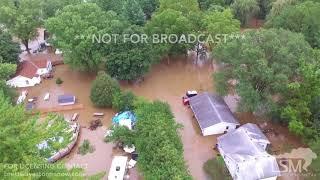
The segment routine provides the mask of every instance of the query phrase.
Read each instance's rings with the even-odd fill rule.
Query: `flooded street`
[[[208,91],[212,92],[214,88],[211,77],[214,69],[211,63],[197,64],[192,60],[183,56],[170,59],[170,65],[166,61],[152,67],[152,68],[141,83],[133,84],[125,82],[120,83],[122,89],[127,90],[131,90],[135,95],[142,96],[150,100],[159,100],[167,102],[171,107],[177,122],[184,125],[180,132],[184,148],[184,157],[190,172],[194,179],[199,180],[206,180],[208,178],[202,168],[204,163],[215,156],[213,148],[216,143],[216,136],[202,137],[199,126],[194,118],[191,109],[182,104],[182,97],[187,90],[196,90],[199,92]],[[28,98],[38,96],[38,101],[35,108],[40,109],[53,108],[58,106],[57,97],[64,94],[71,94],[76,96],[77,100],[76,104],[82,104],[82,108],[75,110],[59,112],[69,119],[73,113],[80,113],[78,120],[82,126],[80,138],[77,145],[68,156],[64,159],[69,167],[72,165],[84,166],[86,175],[93,175],[97,173],[109,171],[113,155],[122,152],[115,152],[111,143],[108,144],[103,141],[105,131],[111,124],[111,119],[116,112],[111,109],[103,109],[94,107],[90,99],[90,94],[91,84],[96,75],[71,70],[67,65],[57,65],[54,70],[54,78],[49,80],[45,80],[39,85],[34,87],[19,89],[21,90],[26,89],[29,91]],[[302,146],[296,137],[290,136],[286,128],[267,124],[271,126],[278,132],[279,136],[270,138],[276,152],[283,151],[283,147],[286,142],[294,147]],[[95,147],[95,152],[83,156],[76,153],[79,146],[86,138]],[[87,129],[89,122],[98,118],[93,117],[94,112],[101,112],[105,114],[101,119],[104,126],[93,131]],[[251,122],[258,123],[261,122],[249,114],[245,113],[237,114],[241,123]],[[28,55],[23,57],[31,60],[49,58],[54,60],[57,56],[50,54],[40,54],[36,55]],[[138,175],[136,168],[130,171],[130,179],[143,179]],[[236,109],[232,96],[228,96],[227,102],[233,111]],[[55,81],[59,76],[63,81],[63,85],[57,85]],[[50,101],[43,100],[46,93],[50,93]]]

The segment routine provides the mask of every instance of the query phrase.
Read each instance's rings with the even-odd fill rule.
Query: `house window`
[[[26,84],[29,85],[29,81],[27,80],[26,79]]]

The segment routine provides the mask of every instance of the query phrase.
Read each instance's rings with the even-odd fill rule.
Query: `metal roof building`
[[[193,112],[202,132],[204,136],[216,134],[220,134],[226,132],[236,129],[237,126],[240,125],[230,110],[228,106],[225,102],[222,97],[218,96],[206,92],[190,98],[190,106]]]
[[[233,179],[238,180],[244,180],[273,179],[275,180],[280,174],[279,168],[277,163],[276,158],[266,152],[265,148],[259,142],[267,143],[268,142],[270,143],[257,126],[252,124],[245,124],[245,125],[233,131],[221,136],[217,138],[218,142],[218,148],[220,152]]]

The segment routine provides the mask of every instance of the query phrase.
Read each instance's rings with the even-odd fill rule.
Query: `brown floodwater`
[[[170,65],[165,62],[153,67],[150,72],[145,76],[144,81],[139,84],[131,84],[122,82],[121,87],[132,91],[137,95],[153,100],[158,99],[169,103],[176,118],[177,122],[181,123],[184,127],[180,131],[184,147],[184,156],[190,172],[195,179],[206,179],[206,176],[202,169],[203,163],[214,156],[213,146],[216,138],[214,136],[202,137],[198,126],[193,118],[190,109],[182,105],[182,97],[187,90],[208,91],[213,91],[211,76],[213,69],[210,63],[199,65],[191,60],[184,57],[171,58]],[[91,102],[89,97],[91,84],[95,77],[95,74],[89,74],[71,70],[67,65],[60,65],[55,67],[54,78],[50,80],[45,80],[39,85],[31,88],[27,88],[29,92],[28,99],[37,95],[38,99],[36,107],[40,109],[45,108],[49,108],[57,106],[57,96],[63,94],[74,94],[77,98],[77,103],[83,104],[84,108],[79,110],[60,112],[69,118],[75,112],[80,114],[78,121],[84,127],[88,126],[89,122],[94,119],[92,115],[95,112],[102,112],[106,115],[101,119],[105,128],[110,126],[112,116],[116,113],[111,109],[103,109],[95,108]],[[66,159],[68,164],[86,164],[85,172],[90,175],[108,170],[110,166],[113,152],[111,145],[108,145],[102,141],[104,133],[100,130],[92,131],[83,128],[79,144],[85,139],[89,139],[97,150],[91,154],[83,156],[77,154],[75,149]],[[38,55],[30,55],[24,58],[35,59],[44,58],[42,53]],[[64,81],[60,86],[55,84],[55,79],[59,77]],[[43,98],[47,92],[51,94],[49,102],[43,100]],[[55,56],[50,54],[51,58]]]
[[[177,122],[183,125],[180,133],[184,148],[184,157],[189,170],[194,179],[201,180],[209,179],[208,178],[202,168],[204,163],[215,156],[213,147],[216,143],[216,136],[210,136],[204,137],[200,134],[200,130],[198,125],[193,117],[191,110],[187,107],[182,105],[182,97],[187,90],[208,91],[214,91],[211,75],[216,68],[210,63],[201,63],[191,60],[193,59],[182,56],[171,58],[169,65],[166,61],[152,67],[150,71],[144,78],[143,82],[133,84],[125,82],[120,83],[122,89],[130,90],[135,94],[151,100],[159,100],[168,102],[171,107]],[[95,108],[89,99],[91,84],[96,75],[71,70],[67,65],[60,65],[55,67],[54,78],[50,80],[45,80],[39,85],[31,88],[27,88],[29,92],[28,98],[38,96],[37,108],[51,108],[57,106],[57,96],[63,94],[72,94],[76,96],[77,100],[77,104],[82,104],[84,109],[60,112],[67,117],[71,117],[74,112],[80,113],[78,120],[82,127],[80,138],[77,145],[73,150],[71,154],[64,159],[69,166],[74,165],[84,166],[86,175],[91,175],[109,170],[113,155],[121,153],[113,150],[113,145],[103,142],[104,131],[111,125],[111,119],[115,112],[111,109]],[[290,135],[284,127],[273,125],[269,123],[268,126],[274,126],[281,136],[271,139],[272,145],[274,141],[275,150],[285,142],[292,143],[294,147],[302,145],[296,138]],[[98,119],[93,117],[93,112],[102,112],[106,114],[101,119],[104,126],[92,132],[86,128],[91,120]],[[82,143],[84,139],[88,139],[95,148],[95,152],[82,156],[77,153],[77,147]],[[249,122],[261,122],[250,114],[242,113],[237,115],[242,123]],[[35,59],[50,57],[51,58],[57,58],[52,54],[25,55],[24,58]],[[228,96],[227,101],[233,111],[236,109],[235,102],[236,96]],[[142,179],[134,167],[130,172],[131,179]],[[43,101],[43,96],[48,92],[51,94],[50,101],[47,102]],[[56,85],[55,79],[59,77],[64,81],[62,85]]]

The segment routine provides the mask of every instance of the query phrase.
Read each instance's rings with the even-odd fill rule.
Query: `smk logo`
[[[317,158],[317,155],[309,148],[300,148],[296,149],[293,149],[290,153],[286,153],[275,156],[277,158],[279,165],[279,166],[281,173],[298,174],[303,175],[303,173],[307,173],[308,171],[308,167],[312,162],[312,160]]]

